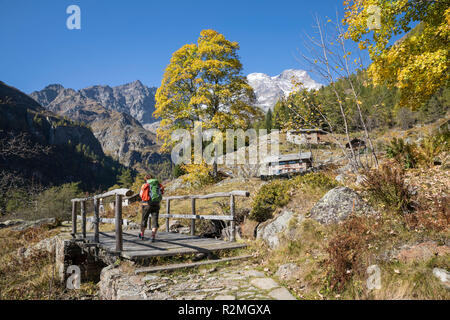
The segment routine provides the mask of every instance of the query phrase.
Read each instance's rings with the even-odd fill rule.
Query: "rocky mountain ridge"
[[[122,167],[119,163],[108,157],[104,153],[101,145],[89,128],[69,120],[63,118],[44,108],[24,93],[0,81],[0,135],[2,147],[12,143],[17,151],[13,153],[3,152],[0,158],[0,166],[3,173],[11,173],[18,178],[33,181],[47,185],[81,181],[88,188],[105,187],[115,183],[116,176]],[[29,150],[40,147],[36,146],[49,147],[48,153],[31,154]]]
[[[104,107],[108,110],[120,112],[130,115],[142,124],[147,124],[157,121],[152,116],[155,104],[154,96],[157,88],[144,86],[141,81],[137,80],[123,85],[113,87],[100,85],[91,86],[77,91],[72,89],[66,88],[59,84],[52,84],[39,91],[35,91],[29,95],[43,106],[48,106],[49,109],[56,107],[64,108],[58,100],[61,101],[61,93],[63,97],[72,96],[78,100],[82,100],[89,99],[96,102]]]
[[[145,164],[158,162],[163,159],[158,152],[159,147],[156,143],[156,136],[143,128],[140,122],[127,112],[116,111],[115,100],[111,100],[112,94],[111,88],[98,86],[77,91],[58,85],[49,85],[45,89],[38,92],[33,92],[30,96],[40,103],[47,109],[60,115],[86,124],[90,126],[95,136],[100,142],[105,153],[112,156],[126,166],[131,166],[145,170]],[[133,106],[137,104],[140,98],[134,99],[130,97],[127,99],[131,102],[129,111]],[[133,91],[132,86],[128,86],[129,90]],[[97,102],[102,100],[104,104]],[[112,105],[108,104],[112,101]]]

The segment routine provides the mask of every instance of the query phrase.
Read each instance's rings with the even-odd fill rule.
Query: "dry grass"
[[[268,250],[266,246],[259,242],[252,247],[259,252],[261,268],[268,268],[273,275],[281,264],[293,262],[300,266],[300,271],[293,280],[283,281],[299,298],[310,299],[449,299],[449,293],[432,274],[432,267],[442,267],[447,269],[450,264],[449,256],[439,257],[413,264],[400,263],[394,260],[379,260],[385,253],[405,244],[413,244],[429,240],[433,240],[440,244],[449,238],[448,219],[448,203],[431,199],[424,212],[416,211],[415,225],[411,225],[407,220],[413,216],[409,214],[400,215],[391,210],[384,208],[380,217],[351,218],[338,225],[323,226],[308,218],[302,219],[323,194],[299,189],[292,195],[290,203],[285,207],[296,213],[297,218],[292,220],[282,240],[282,246],[274,251]],[[382,290],[370,291],[366,288],[366,268],[374,263],[379,265],[382,270]]]
[[[45,227],[31,228],[24,231],[13,231],[9,228],[0,230],[0,300],[19,299],[34,299],[44,300],[49,299],[78,299],[83,297],[94,298],[97,289],[95,285],[91,283],[82,284],[81,290],[71,291],[67,291],[64,286],[57,279],[57,274],[58,270],[55,269],[55,256],[47,252],[37,252],[26,259],[18,253],[19,248],[31,246],[39,241],[56,235],[59,231],[56,229],[49,229]]]

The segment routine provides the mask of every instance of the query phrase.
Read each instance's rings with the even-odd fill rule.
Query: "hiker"
[[[148,174],[145,178],[147,182],[142,185],[140,193],[142,207],[142,211],[141,232],[139,235],[139,239],[144,240],[144,234],[147,227],[147,221],[151,213],[152,229],[152,233],[151,242],[155,242],[156,233],[159,227],[158,220],[159,217],[160,203],[162,199],[162,195],[164,192],[164,188],[159,182],[159,181]]]

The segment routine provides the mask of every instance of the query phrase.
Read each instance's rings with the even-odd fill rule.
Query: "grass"
[[[92,299],[96,294],[96,285],[92,283],[84,283],[79,290],[70,291],[66,290],[64,285],[57,280],[57,275],[58,271],[55,266],[55,256],[46,252],[39,252],[27,258],[24,258],[18,254],[18,249],[24,247],[28,247],[42,240],[53,236],[59,233],[59,230],[46,227],[40,227],[38,228],[31,228],[24,231],[14,231],[10,229],[6,229],[0,230],[0,300],[5,300],[16,299],[20,300],[27,299],[39,300],[56,299],[78,299],[84,297]]]
[[[291,262],[300,266],[300,271],[293,280],[280,281],[301,299],[450,299],[449,293],[432,274],[432,268],[440,266],[447,270],[450,265],[450,256],[439,257],[411,264],[380,258],[387,252],[406,244],[414,244],[430,240],[442,244],[447,242],[449,235],[449,228],[432,228],[428,225],[419,226],[411,226],[407,219],[408,215],[399,215],[395,209],[388,207],[379,207],[381,214],[377,219],[363,217],[364,231],[349,225],[349,219],[342,224],[324,226],[306,217],[311,208],[323,194],[325,190],[302,187],[295,189],[290,201],[284,208],[295,212],[295,218],[289,222],[288,229],[282,237],[280,249],[271,251],[261,242],[256,242],[251,248],[258,253],[260,269],[268,268],[270,274],[274,275],[280,265]],[[349,265],[351,274],[344,279],[341,288],[333,284],[332,277],[337,267],[335,259],[330,257],[330,247],[339,235],[344,239],[353,237],[354,242],[339,243],[335,242],[337,253],[349,258],[356,253],[355,265]],[[366,287],[367,276],[366,271],[368,266],[375,263],[380,266],[382,273],[382,290],[369,291]],[[350,251],[341,250],[347,247]],[[354,243],[360,243],[355,248]]]
[[[300,267],[300,271],[293,279],[279,282],[294,292],[299,299],[450,299],[450,294],[432,274],[432,268],[437,267],[447,269],[450,264],[450,256],[435,257],[426,261],[407,263],[380,260],[376,259],[382,253],[391,249],[399,244],[414,243],[420,240],[434,238],[437,242],[442,241],[442,235],[433,237],[429,234],[425,236],[412,234],[404,228],[400,233],[401,226],[397,225],[392,234],[392,224],[382,225],[376,238],[369,241],[370,247],[365,247],[366,254],[362,258],[362,272],[358,273],[353,272],[341,290],[336,290],[332,287],[328,272],[330,268],[327,264],[329,257],[327,249],[330,240],[336,233],[339,226],[323,226],[310,219],[305,219],[299,223],[291,222],[291,226],[298,235],[284,241],[284,245],[276,251],[269,251],[265,245],[257,241],[251,248],[258,253],[259,269],[269,268],[269,274],[274,275],[280,265],[287,263],[295,263]],[[364,272],[368,266],[374,263],[381,267],[382,285],[381,290],[370,291],[365,287],[368,275]]]

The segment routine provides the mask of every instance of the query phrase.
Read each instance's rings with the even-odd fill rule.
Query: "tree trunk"
[[[216,178],[218,174],[218,166],[216,161],[214,161],[213,165],[213,169],[212,174],[214,178]]]

